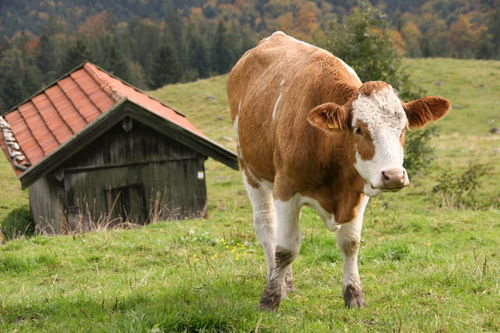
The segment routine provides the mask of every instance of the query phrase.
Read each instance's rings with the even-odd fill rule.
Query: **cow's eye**
[[[362,131],[361,128],[357,127],[358,128],[355,128],[354,132],[356,133],[354,134],[361,135],[362,135]]]

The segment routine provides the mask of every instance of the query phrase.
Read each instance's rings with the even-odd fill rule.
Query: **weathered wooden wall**
[[[63,232],[61,223],[64,219],[64,193],[63,188],[53,175],[51,174],[39,179],[30,187],[29,194],[29,198],[31,213],[34,220],[37,232],[54,233],[58,234]]]
[[[47,199],[47,193],[51,193],[50,200],[62,200],[66,219],[65,224],[71,228],[81,228],[83,224],[88,225],[93,223],[118,222],[120,218],[140,223],[148,222],[151,216],[158,219],[181,219],[191,217],[204,217],[206,213],[206,192],[204,172],[204,162],[206,158],[187,147],[135,121],[128,119],[119,123],[63,164],[55,174],[59,175],[60,182],[56,180],[54,174],[44,177],[53,181],[30,187],[31,198],[39,203]],[[60,209],[59,204],[39,205],[33,205],[34,214],[47,216],[56,220],[61,218],[51,207]],[[43,206],[44,210],[38,210]]]

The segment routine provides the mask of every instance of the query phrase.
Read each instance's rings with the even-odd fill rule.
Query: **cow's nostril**
[[[383,188],[388,189],[399,189],[405,186],[405,178],[406,180],[405,172],[407,172],[403,169],[386,169],[388,170],[383,170],[381,173],[381,178],[383,186]]]
[[[386,173],[385,171],[382,171],[382,178],[384,182],[384,183],[389,181],[390,179],[390,178]]]

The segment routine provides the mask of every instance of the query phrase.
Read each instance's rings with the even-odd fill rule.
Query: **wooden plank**
[[[181,161],[196,158],[196,156],[190,156],[192,157],[174,158],[157,160],[153,160],[142,162],[132,163],[114,164],[94,166],[80,167],[64,168],[64,172],[67,174],[72,173],[78,173],[90,171],[94,171],[108,169],[139,166],[145,165],[152,164],[164,163],[172,161]]]
[[[61,233],[64,224],[63,187],[61,183],[56,180],[51,174],[41,178],[30,187],[29,192],[29,197],[31,213],[34,220],[37,231],[44,233]]]

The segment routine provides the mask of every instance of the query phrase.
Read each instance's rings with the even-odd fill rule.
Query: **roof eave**
[[[32,185],[36,180],[54,170],[87,146],[91,141],[104,133],[119,121],[126,117],[130,117],[150,127],[167,136],[170,134],[173,139],[182,143],[190,147],[194,150],[203,155],[209,156],[233,169],[238,170],[238,162],[237,157],[234,153],[227,149],[206,138],[201,137],[195,133],[188,130],[167,119],[163,118],[135,103],[125,98],[121,101],[117,102],[110,110],[104,113],[89,124],[80,132],[64,143],[60,146],[44,159],[31,167],[18,176],[23,189]],[[175,133],[179,135],[171,135]]]

